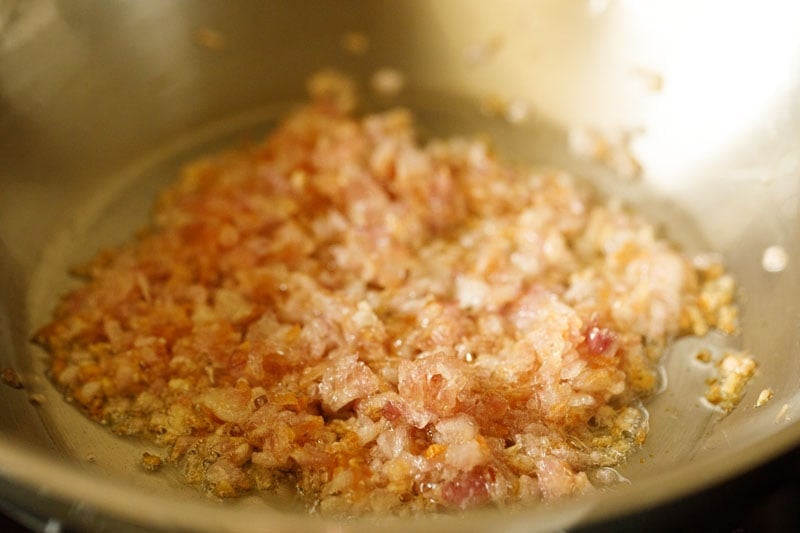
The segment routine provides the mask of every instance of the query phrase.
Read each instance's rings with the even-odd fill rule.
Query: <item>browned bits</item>
[[[373,90],[378,93],[385,96],[394,96],[401,92],[405,85],[405,76],[398,70],[394,68],[385,67],[379,69],[374,72],[371,78],[370,83]]]
[[[192,35],[192,40],[197,46],[207,50],[217,52],[223,50],[226,46],[226,38],[218,31],[208,27],[202,27],[195,30]]]
[[[43,394],[37,393],[31,393],[28,398],[30,403],[35,406],[42,406],[46,402],[46,398]]]
[[[163,466],[163,462],[162,458],[156,455],[152,454],[148,452],[143,452],[141,459],[141,465],[146,471],[153,472],[157,471]]]
[[[760,392],[758,397],[755,403],[755,407],[762,407],[771,400],[774,396],[774,391],[769,388],[765,388]]]
[[[719,377],[709,381],[709,387],[705,397],[710,403],[719,407],[726,413],[730,412],[736,407],[743,397],[746,384],[754,374],[757,366],[754,360],[745,352],[726,352],[717,363]]]
[[[307,89],[312,98],[316,101],[333,107],[336,110],[340,112],[351,112],[355,107],[357,102],[355,85],[352,79],[332,69],[324,69],[311,76],[307,82]]]
[[[370,42],[368,37],[365,33],[357,31],[351,31],[342,35],[340,42],[341,47],[346,53],[354,55],[363,55],[368,51]]]
[[[702,349],[697,352],[695,356],[696,360],[702,363],[710,363],[712,359],[712,353],[707,349]]]
[[[4,367],[0,373],[0,378],[4,384],[12,388],[17,389],[22,389],[24,385],[22,380],[16,371],[9,367]]]

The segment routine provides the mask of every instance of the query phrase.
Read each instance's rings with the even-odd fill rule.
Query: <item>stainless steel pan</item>
[[[166,472],[148,475],[137,466],[144,444],[114,437],[63,402],[44,376],[43,354],[27,341],[70,283],[66,268],[90,257],[98,248],[119,242],[147,220],[148,204],[185,159],[225,144],[259,137],[281,112],[302,98],[304,78],[318,67],[334,65],[366,82],[377,68],[392,67],[406,75],[406,89],[395,99],[367,94],[366,106],[411,105],[428,135],[458,132],[487,133],[510,159],[560,164],[637,204],[689,250],[712,249],[721,254],[739,281],[743,333],[739,339],[683,340],[668,354],[668,389],[649,405],[652,432],[643,450],[620,471],[632,483],[587,498],[519,512],[486,511],[414,521],[419,529],[500,530],[552,529],[630,513],[682,496],[751,468],[800,443],[800,328],[800,246],[798,216],[800,177],[800,6],[795,2],[759,2],[510,1],[489,3],[478,0],[295,2],[0,0],[0,368],[13,368],[26,382],[23,390],[0,385],[0,499],[4,505],[80,527],[185,530],[324,529],[373,527],[370,520],[331,524],[252,498],[237,502],[213,502]],[[733,341],[753,353],[761,364],[740,407],[724,418],[700,402],[707,370],[692,361],[691,353],[701,342],[719,345]],[[632,133],[631,150],[644,168],[641,181],[626,183],[605,169],[570,156],[567,132],[586,126],[612,134]],[[785,250],[789,262],[775,273],[762,268],[763,251],[774,244]],[[340,44],[344,33],[362,31],[370,44],[363,54],[346,53]],[[753,404],[763,388],[772,388],[776,396],[761,408]],[[511,121],[496,112],[498,101],[516,105]],[[388,520],[382,527],[404,529],[407,522]]]

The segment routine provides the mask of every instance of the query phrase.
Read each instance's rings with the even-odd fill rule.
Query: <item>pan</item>
[[[356,530],[380,527],[449,530],[548,530],[590,524],[656,507],[750,470],[800,443],[800,360],[795,356],[800,342],[800,242],[797,223],[800,183],[800,8],[795,2],[745,3],[511,0],[493,4],[470,0],[405,1],[179,1],[1,0],[0,5],[0,367],[18,377],[22,388],[0,386],[0,496],[5,510],[37,530],[57,524],[92,530]],[[462,133],[487,136],[507,160],[561,166],[638,208],[690,254],[713,250],[739,282],[740,335],[680,339],[665,356],[666,389],[649,402],[650,433],[643,447],[618,470],[626,481],[609,490],[566,501],[515,511],[481,510],[408,519],[366,517],[343,522],[308,515],[257,496],[222,502],[204,496],[166,469],[156,475],[142,471],[137,460],[150,444],[113,435],[65,402],[46,377],[46,356],[29,338],[47,320],[60,295],[75,285],[68,270],[106,247],[120,243],[146,223],[157,192],[174,180],[182,163],[227,145],[256,141],[302,98],[307,75],[330,65],[350,75],[364,87],[364,109],[409,106],[426,137]],[[750,352],[759,364],[739,406],[726,416],[701,400],[709,370],[692,359],[699,346],[734,347]],[[576,134],[624,144],[628,165],[624,169],[575,151]],[[396,95],[368,90],[377,73],[390,71],[404,83]],[[767,403],[757,401],[763,390],[773,392]]]

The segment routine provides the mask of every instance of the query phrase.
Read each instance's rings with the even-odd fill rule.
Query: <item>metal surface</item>
[[[667,357],[668,390],[650,403],[651,434],[643,450],[620,471],[632,482],[611,492],[528,511],[486,511],[414,521],[419,529],[498,530],[553,529],[651,507],[747,470],[800,442],[800,357],[800,296],[798,219],[800,167],[800,4],[792,1],[755,3],[513,0],[490,6],[478,0],[302,2],[0,0],[0,367],[12,367],[26,379],[25,391],[0,386],[0,497],[25,511],[94,529],[119,527],[178,530],[329,529],[335,525],[271,506],[259,498],[223,503],[210,500],[166,472],[148,475],[137,467],[143,443],[114,437],[63,402],[44,377],[42,353],[27,341],[68,285],[67,267],[90,257],[100,247],[119,242],[147,220],[148,204],[185,159],[227,143],[258,137],[283,110],[302,98],[305,77],[320,66],[335,65],[365,82],[377,67],[395,67],[405,74],[409,87],[394,101],[372,98],[369,106],[407,104],[417,111],[422,128],[430,135],[460,131],[489,134],[509,159],[562,164],[637,205],[691,251],[706,248],[721,253],[741,285],[742,336],[735,341],[753,353],[761,364],[740,407],[724,419],[700,402],[706,370],[690,360],[697,339],[682,340]],[[623,183],[606,171],[568,157],[566,131],[584,125],[612,133],[637,131],[631,148],[645,169],[641,183]],[[519,126],[478,111],[488,99],[527,102],[534,115]],[[784,246],[790,259],[784,272],[770,273],[761,268],[762,251],[770,245]],[[370,47],[364,55],[347,54],[339,46],[343,33],[356,30],[369,35]],[[755,409],[754,400],[765,386],[776,391],[772,402]],[[221,48],[196,33],[210,28],[225,39]],[[369,520],[344,523],[346,529],[367,529],[375,525]],[[384,528],[407,528],[408,522],[386,519]],[[45,400],[39,407],[28,402],[31,393]]]

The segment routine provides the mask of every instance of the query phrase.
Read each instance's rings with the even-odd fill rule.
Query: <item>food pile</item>
[[[621,463],[646,437],[648,425],[641,401],[658,387],[658,358],[674,337],[711,327],[735,328],[732,296],[709,298],[727,275],[718,268],[697,268],[639,216],[601,199],[561,171],[517,168],[498,160],[484,141],[456,138],[419,143],[411,113],[401,108],[357,118],[350,80],[328,73],[311,81],[312,101],[289,115],[264,142],[191,162],[158,202],[152,226],[121,247],[101,253],[84,270],[85,284],[62,299],[53,319],[35,337],[51,353],[51,377],[70,399],[117,434],[143,436],[164,446],[164,461],[177,466],[188,481],[222,498],[257,491],[292,490],[312,509],[325,513],[438,510],[547,501],[591,491],[593,471]]]

